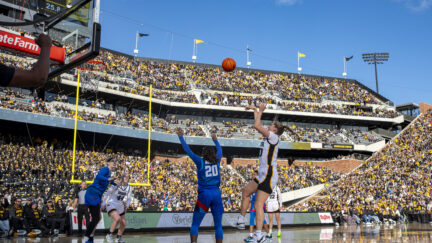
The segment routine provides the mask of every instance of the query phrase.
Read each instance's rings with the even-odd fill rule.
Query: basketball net
[[[80,80],[80,86],[82,90],[82,92],[98,92],[99,84],[101,77],[103,74],[106,67],[104,63],[101,61],[93,60],[91,60],[87,62],[76,68],[80,70],[81,79]]]

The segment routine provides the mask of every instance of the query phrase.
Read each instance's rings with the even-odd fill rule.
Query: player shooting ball
[[[258,108],[253,105],[246,107],[246,110],[253,110],[255,123],[254,124],[255,129],[264,136],[261,146],[258,171],[258,176],[246,185],[242,190],[241,212],[238,218],[236,227],[240,229],[245,229],[245,217],[249,204],[250,197],[253,193],[257,192],[255,204],[256,216],[256,232],[254,235],[254,242],[262,243],[266,240],[262,231],[264,219],[264,212],[263,208],[265,202],[277,184],[278,180],[277,163],[278,151],[280,143],[280,136],[284,133],[285,129],[298,137],[298,135],[288,127],[276,121],[266,128],[262,125],[261,120],[262,115],[266,107],[266,103],[261,103]]]

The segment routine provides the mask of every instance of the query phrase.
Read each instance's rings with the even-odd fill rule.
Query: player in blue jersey
[[[94,179],[93,183],[87,188],[85,196],[85,204],[88,208],[91,216],[91,221],[87,225],[86,234],[85,232],[84,242],[89,243],[93,243],[93,238],[96,227],[101,218],[101,206],[102,196],[109,184],[116,185],[113,181],[117,178],[111,177],[111,172],[115,171],[115,163],[114,159],[110,158],[107,161],[107,166],[102,168],[98,173]]]
[[[222,156],[222,149],[218,141],[215,133],[212,133],[212,139],[216,146],[216,150],[212,147],[204,147],[201,157],[193,153],[183,137],[183,130],[179,128],[177,134],[184,150],[194,162],[197,168],[198,184],[198,197],[194,211],[192,224],[190,232],[191,242],[196,243],[198,238],[198,229],[205,215],[210,208],[213,216],[214,222],[216,243],[222,243],[223,239],[222,222],[222,216],[224,212],[220,188],[220,163]]]

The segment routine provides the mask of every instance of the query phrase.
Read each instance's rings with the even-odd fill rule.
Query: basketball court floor
[[[267,242],[277,243],[282,242],[376,242],[432,242],[432,225],[426,224],[408,224],[410,225],[380,226],[345,226],[335,227],[331,226],[327,227],[304,227],[284,228],[280,239],[275,237]],[[123,237],[127,243],[189,243],[189,234],[185,232],[174,232],[172,233],[138,233],[128,234]],[[56,238],[42,238],[30,239],[20,238],[0,240],[0,242],[35,242],[46,243],[50,242],[67,243],[81,243],[81,238],[75,237],[58,237]],[[241,243],[248,234],[246,231],[241,231],[227,228],[224,232],[224,243]],[[203,243],[208,243],[215,242],[213,231],[204,231],[200,234],[198,242]],[[95,237],[95,243],[101,243],[106,242],[104,235]]]

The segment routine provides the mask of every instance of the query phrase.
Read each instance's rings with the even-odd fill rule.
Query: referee
[[[86,228],[90,220],[90,218],[88,209],[85,205],[85,197],[87,186],[86,182],[82,181],[80,185],[81,189],[80,191],[76,193],[74,204],[74,211],[75,213],[77,209],[78,211],[78,227],[79,235],[82,235],[82,219],[83,215],[85,216],[85,220]]]
[[[52,42],[49,36],[44,34],[40,34],[35,40],[35,42],[40,48],[40,55],[38,60],[33,66],[31,70],[26,70],[10,67],[0,63],[0,86],[7,87],[35,87],[43,85],[47,80],[49,72],[50,53]]]

